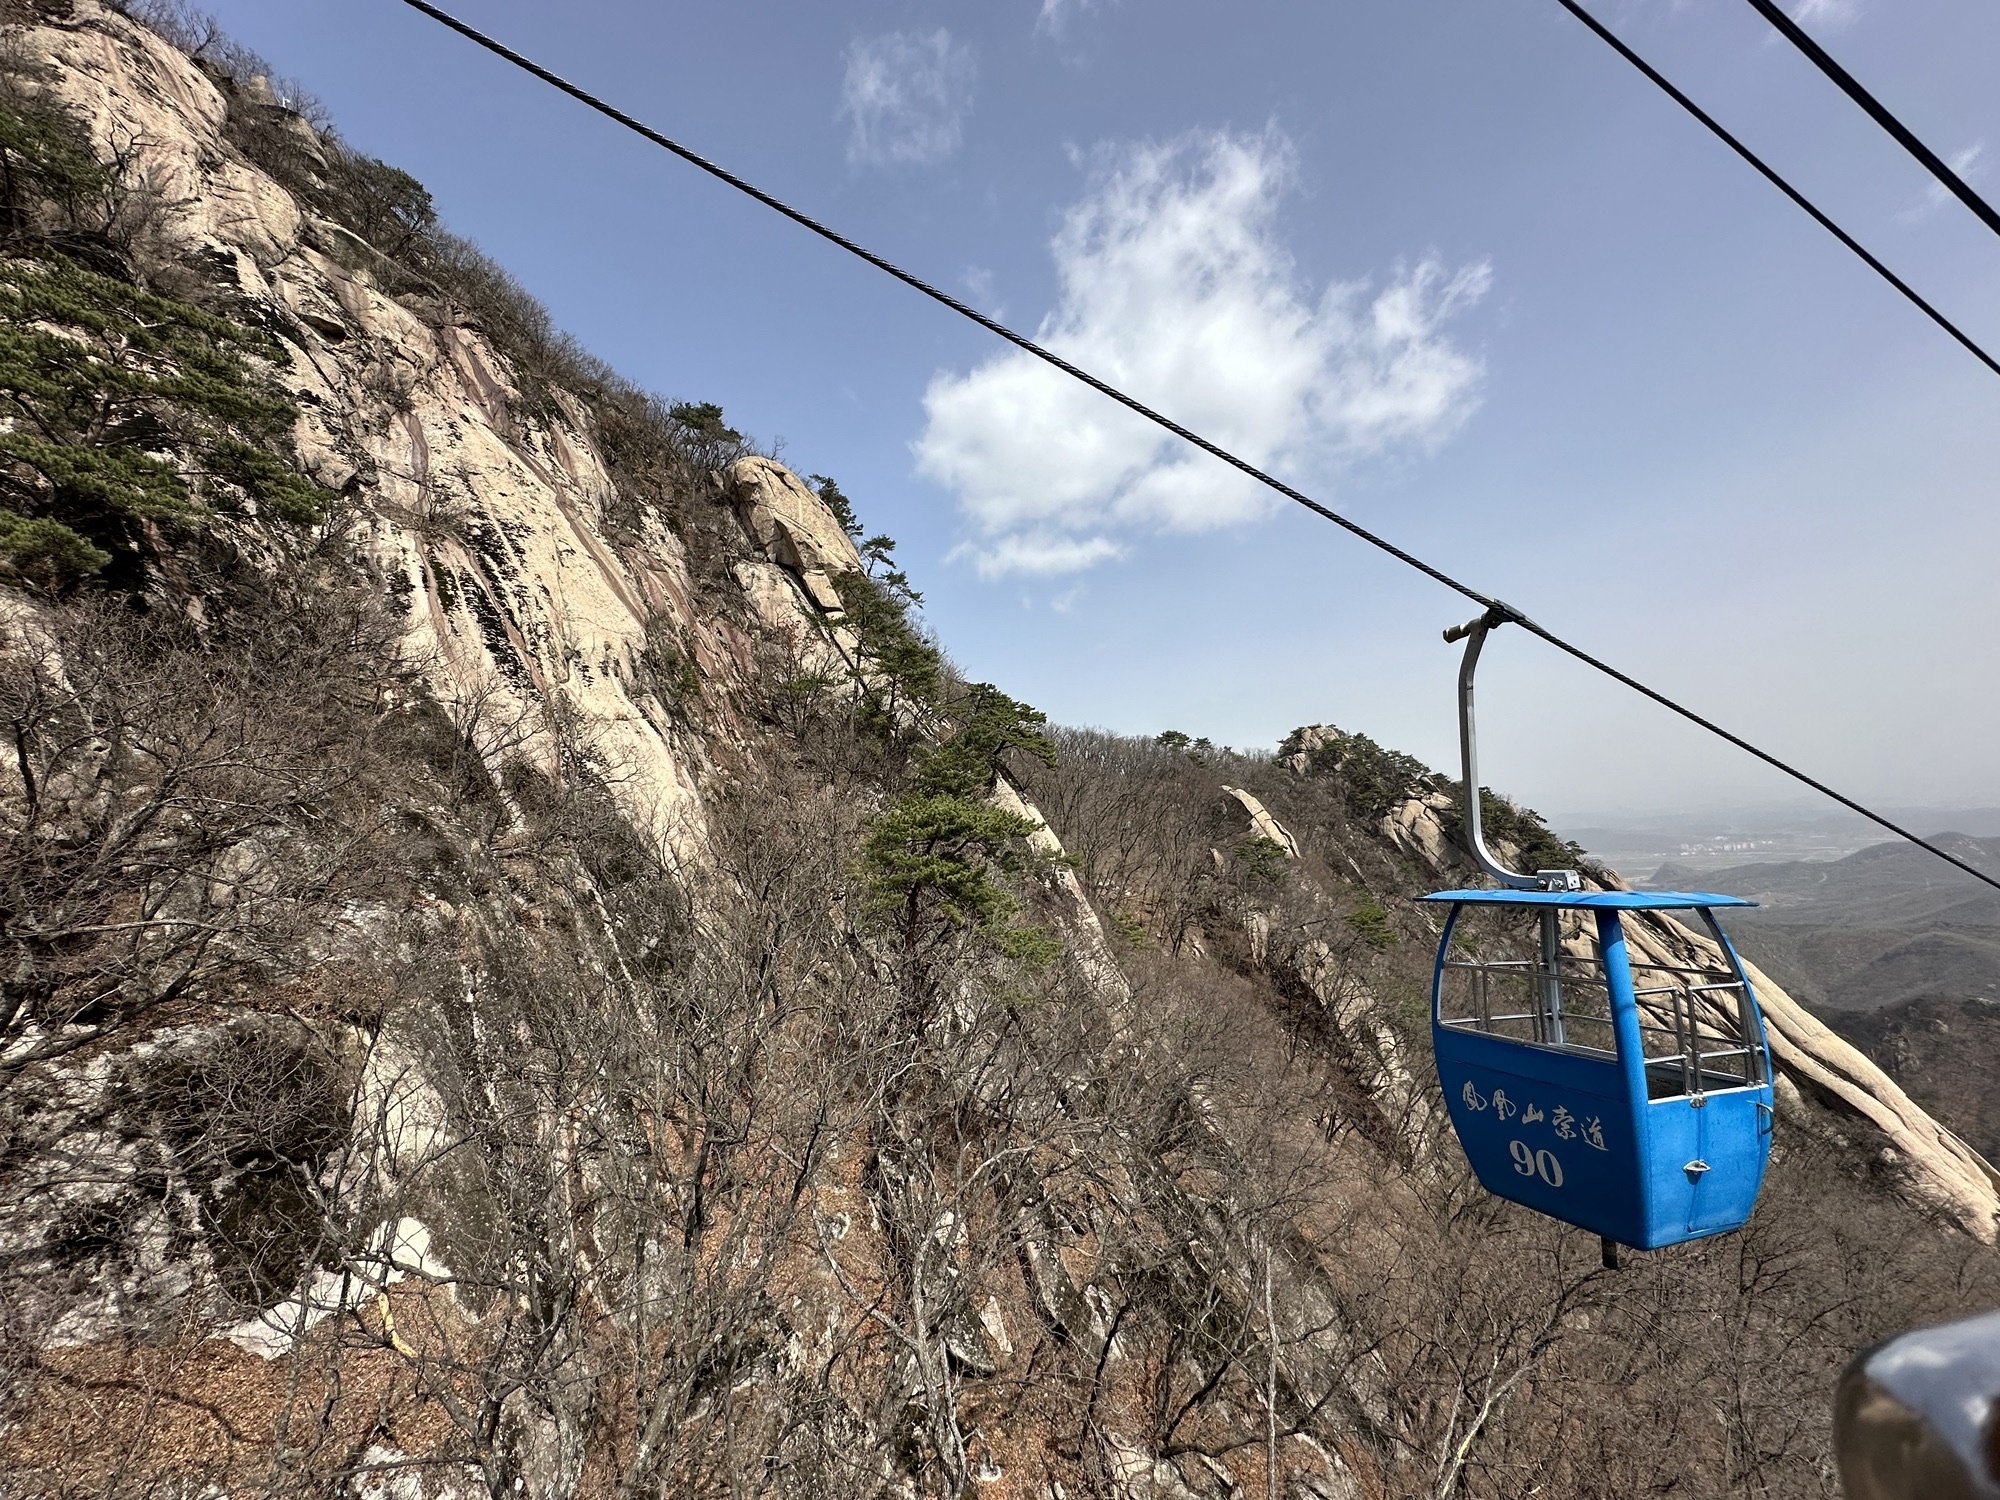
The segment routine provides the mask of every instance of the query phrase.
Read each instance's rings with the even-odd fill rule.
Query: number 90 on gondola
[[[1749,902],[1707,893],[1455,890],[1424,898],[1451,906],[1434,974],[1433,1037],[1439,1078],[1453,1125],[1477,1178],[1491,1192],[1624,1245],[1650,1249],[1741,1227],[1755,1203],[1768,1159],[1772,1113],[1771,1077],[1763,1027],[1751,986],[1710,910]],[[1701,932],[1660,925],[1639,931],[1670,911]]]

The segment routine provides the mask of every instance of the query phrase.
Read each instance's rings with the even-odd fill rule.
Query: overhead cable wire
[[[1994,373],[2000,375],[2000,363],[1945,315],[1715,119],[1574,0],[1556,1],[1741,157],[1819,225],[1824,228]]]
[[[1899,120],[1772,0],[1747,0],[1752,7],[1922,165],[1992,231],[2000,235],[2000,210],[1996,210],[1955,171]]]
[[[1483,593],[1321,503],[1010,328],[711,161],[425,0],[402,0],[407,5],[608,118],[1049,365],[1487,610],[1497,622],[1513,623],[1565,653],[1845,807],[1998,890],[2000,879],[1989,874],[1545,629],[1509,605]]]

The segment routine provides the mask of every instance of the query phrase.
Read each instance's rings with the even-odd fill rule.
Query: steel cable
[[[1984,200],[1969,184],[1869,92],[1787,14],[1770,0],[1747,0],[1752,7],[1895,140],[1993,232],[2000,235],[2000,212]]]

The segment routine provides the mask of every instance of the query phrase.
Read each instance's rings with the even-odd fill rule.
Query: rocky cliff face
[[[1479,1195],[1434,1107],[1421,1011],[1430,919],[1407,898],[1454,872],[1447,797],[1398,783],[1395,759],[1325,758],[1346,737],[1312,730],[1278,763],[1041,729],[1021,704],[952,676],[822,496],[700,409],[663,411],[555,343],[483,265],[437,233],[408,189],[274,101],[267,87],[90,0],[9,27],[15,99],[60,104],[142,207],[78,237],[15,226],[11,265],[65,255],[277,341],[264,362],[297,413],[282,461],[328,497],[317,519],[285,529],[252,499],[133,523],[144,574],[124,590],[0,588],[0,670],[15,754],[0,757],[0,813],[9,851],[5,1112],[3,1468],[15,1494],[1235,1494],[1628,1494],[1667,1460],[1685,1489],[1820,1493],[1825,1378],[1857,1344],[1994,1288],[1994,1173],[1855,1052],[1760,980],[1790,1094],[1771,1201],[1738,1246],[1683,1246],[1618,1282],[1594,1270],[1597,1246]]]
[[[278,330],[290,356],[280,376],[301,410],[296,439],[302,468],[324,487],[357,498],[358,538],[383,588],[411,602],[402,650],[439,702],[455,712],[521,728],[520,751],[553,768],[552,704],[604,763],[622,810],[650,830],[686,846],[702,826],[698,779],[715,764],[707,740],[742,737],[723,704],[753,673],[748,627],[785,631],[837,604],[827,574],[860,568],[852,543],[806,485],[768,459],[744,458],[716,483],[715,503],[736,505],[750,545],[732,565],[740,599],[699,601],[685,544],[656,509],[630,501],[608,471],[591,415],[570,392],[549,389],[531,408],[514,366],[463,312],[436,298],[382,286],[387,261],[343,226],[315,216],[224,139],[230,104],[202,68],[144,27],[85,8],[70,24],[26,31],[23,47],[53,70],[52,87],[90,126],[103,156],[137,141],[159,206],[153,253],[204,267],[244,319]],[[666,709],[657,675],[663,657],[692,668],[723,712],[706,736]],[[316,151],[309,125],[293,116],[288,123]]]

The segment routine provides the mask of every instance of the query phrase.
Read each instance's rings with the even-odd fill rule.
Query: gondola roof
[[[1638,891],[1596,891],[1574,892],[1503,889],[1466,889],[1433,893],[1417,899],[1429,902],[1547,906],[1570,908],[1634,910],[1682,910],[1716,907],[1752,907],[1759,903],[1719,893]]]

